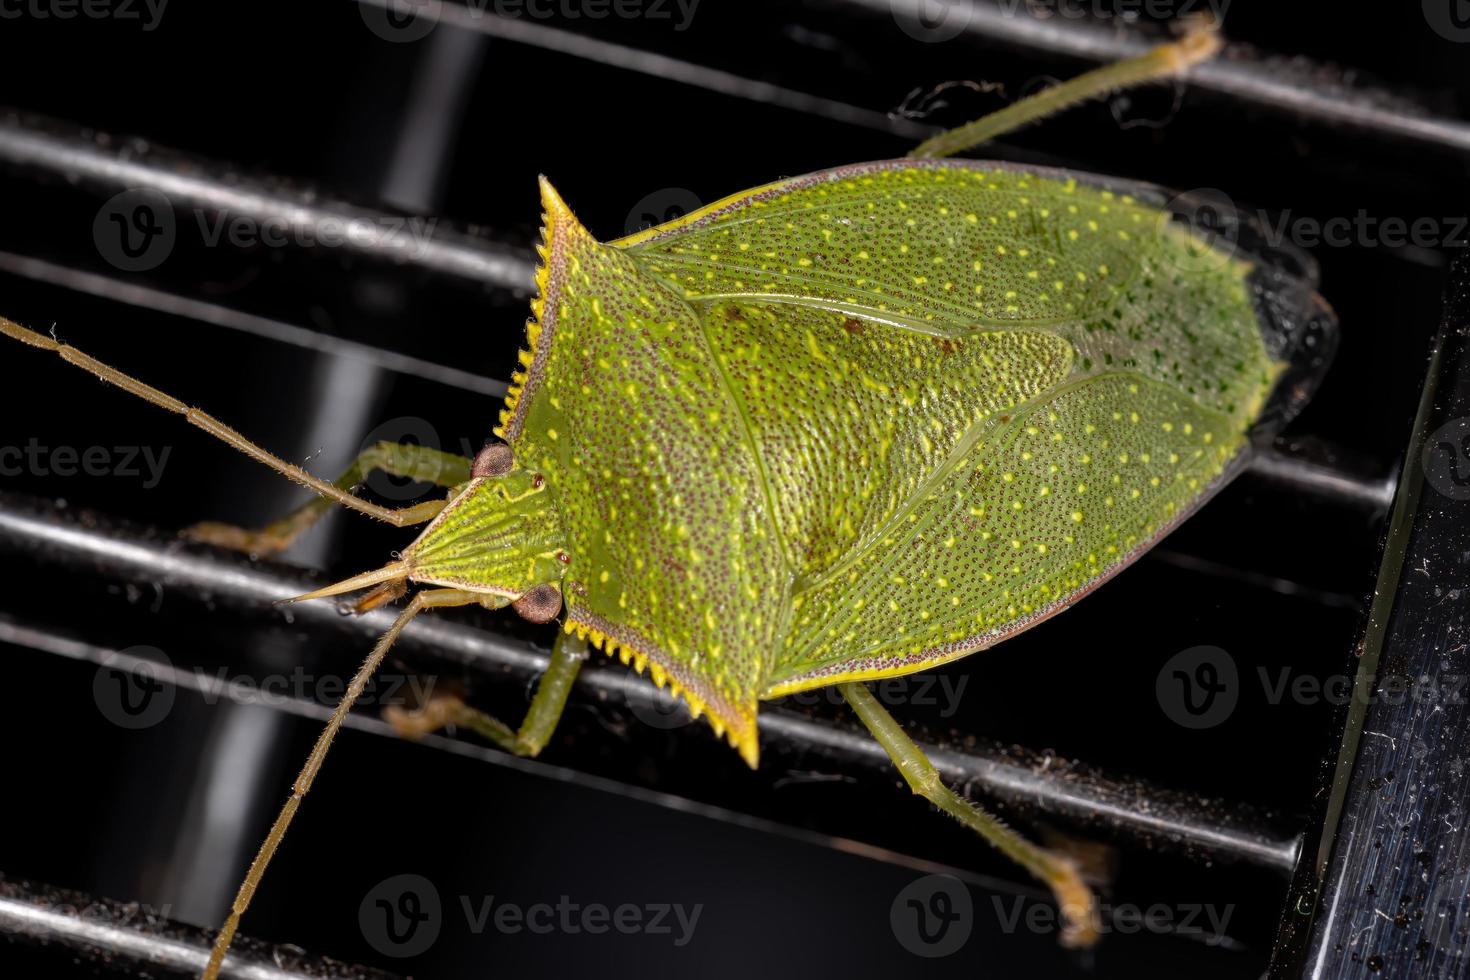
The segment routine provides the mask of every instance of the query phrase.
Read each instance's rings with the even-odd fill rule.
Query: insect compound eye
[[[562,608],[562,594],[556,586],[549,584],[542,584],[533,588],[512,602],[512,608],[522,617],[530,622],[540,624],[549,622],[559,614]]]
[[[513,464],[513,453],[508,445],[498,442],[490,442],[483,447],[473,461],[471,473],[472,477],[498,477],[509,473]]]

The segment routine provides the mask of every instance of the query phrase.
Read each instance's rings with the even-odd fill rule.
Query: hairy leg
[[[469,707],[457,698],[449,697],[436,698],[412,713],[393,706],[385,710],[385,716],[403,737],[416,738],[451,724],[471,730],[506,750],[520,756],[535,757],[548,742],[563,712],[569,692],[588,654],[586,642],[562,631],[558,634],[547,670],[542,676],[528,711],[519,729],[514,730],[494,717]]]
[[[1097,941],[1096,907],[1093,895],[1070,860],[1038,847],[971,802],[944,785],[932,763],[867,689],[860,682],[840,685],[840,691],[874,737],[889,755],[912,790],[977,833],[999,851],[1022,866],[1052,889],[1065,923],[1062,939],[1066,945],[1089,946]]]
[[[471,462],[468,458],[419,445],[379,442],[359,455],[333,484],[339,490],[350,493],[374,471],[379,470],[393,476],[425,481],[443,487],[457,486],[469,481]],[[252,553],[273,553],[286,548],[330,511],[333,501],[325,497],[316,497],[279,520],[257,530],[216,522],[205,522],[195,525],[184,532],[189,539]],[[424,521],[432,519],[448,502],[443,500],[425,501],[404,510],[416,512]]]
[[[1207,60],[1219,51],[1222,42],[1213,30],[1198,30],[1176,42],[1160,45],[1139,56],[1106,65],[1033,94],[991,114],[931,137],[909,153],[916,158],[938,158],[952,156],[1092,98],[1179,74],[1191,66]]]

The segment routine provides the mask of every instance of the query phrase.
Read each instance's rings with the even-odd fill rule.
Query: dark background
[[[542,763],[512,767],[350,731],[342,737],[243,926],[254,937],[414,976],[818,975],[1260,976],[1287,893],[1284,880],[1259,870],[1114,849],[1113,902],[1231,908],[1224,943],[1173,935],[1112,935],[1091,955],[1064,955],[1049,932],[1004,932],[993,903],[1034,889],[967,835],[907,796],[895,778],[862,778],[798,753],[774,753],[752,774],[700,725],[665,732],[618,706],[576,702]],[[857,123],[688,85],[664,70],[646,75],[531,43],[465,34],[445,24],[417,43],[385,42],[355,3],[171,2],[158,21],[6,14],[0,22],[0,102],[68,128],[138,138],[197,160],[186,169],[228,182],[246,176],[416,215],[530,253],[538,222],[535,175],[546,173],[594,234],[609,239],[752,185],[837,164],[902,155],[913,142],[887,113],[948,80],[1001,82],[1002,93],[952,87],[926,123],[958,123],[1089,63],[971,37],[926,44],[904,32],[882,4],[702,1],[685,31],[673,19],[530,21],[867,109]],[[1382,515],[1245,477],[1130,572],[1063,617],[943,673],[964,693],[952,717],[920,703],[893,709],[937,739],[1013,743],[1256,807],[1291,829],[1309,828],[1338,736],[1339,712],[1323,700],[1270,702],[1256,668],[1324,678],[1348,673],[1378,562]],[[8,696],[0,733],[7,789],[0,873],[145,905],[184,923],[213,926],[319,724],[266,709],[211,705],[183,690],[159,724],[134,732],[112,725],[94,693],[96,666],[4,645]],[[0,251],[271,318],[503,381],[522,339],[525,294],[368,259],[341,248],[207,245],[194,214],[180,214],[177,244],[158,267],[134,274],[110,265],[93,223],[110,194],[12,167],[0,178]],[[1161,88],[1086,107],[1005,140],[985,154],[1227,192],[1235,201],[1300,218],[1432,218],[1447,232],[1465,212],[1464,154],[1203,91]],[[0,312],[61,337],[226,420],[270,448],[333,476],[369,436],[427,432],[448,450],[482,444],[499,409],[493,397],[175,316],[37,279],[0,260]],[[259,524],[302,498],[288,485],[185,425],[40,354],[0,345],[0,446],[143,448],[170,453],[157,486],[122,472],[64,477],[30,463],[0,488],[172,531],[204,518]],[[1444,248],[1389,248],[1359,239],[1311,249],[1343,328],[1339,362],[1287,441],[1357,472],[1386,477],[1401,464],[1445,276]],[[298,631],[279,612],[215,609],[151,588],[6,560],[0,615],[111,649],[152,646],[180,664],[257,677],[303,665],[320,677],[349,675],[362,645]],[[1238,59],[1271,59],[1271,72],[1331,92],[1359,87],[1458,120],[1468,113],[1467,47],[1434,31],[1418,3],[1351,7],[1235,0],[1224,23]],[[692,942],[677,949],[666,935],[472,934],[458,905],[496,901],[704,905]],[[954,956],[919,960],[901,945],[889,917],[899,891],[936,869],[965,876],[975,907],[972,938]],[[1154,680],[1170,657],[1202,644],[1227,650],[1246,682],[1230,719],[1202,732],[1179,728],[1160,707]],[[427,877],[445,903],[440,939],[412,960],[383,955],[359,924],[358,906],[380,881],[404,873]],[[314,533],[289,559],[342,575],[376,566],[411,537],[347,514]],[[425,657],[389,665],[457,686],[514,722],[529,692]],[[66,975],[68,958],[0,945],[18,975]],[[550,636],[486,615],[486,625],[546,645]],[[404,146],[421,150],[429,166],[404,164]]]

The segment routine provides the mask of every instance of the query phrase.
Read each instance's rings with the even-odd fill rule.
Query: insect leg
[[[867,689],[860,683],[840,684],[840,691],[870,732],[889,755],[912,790],[976,832],[999,851],[1025,868],[1052,889],[1065,923],[1062,940],[1066,945],[1089,946],[1097,940],[1095,899],[1071,861],[1038,847],[971,802],[944,785],[932,763]]]
[[[472,730],[501,748],[520,756],[536,757],[549,740],[564,710],[568,695],[583,662],[588,656],[586,642],[564,632],[558,634],[548,668],[541,678],[526,716],[519,730],[514,730],[499,720],[469,707],[455,697],[437,698],[413,713],[394,707],[387,708],[384,715],[403,737],[416,738],[451,724]]]
[[[420,445],[379,442],[359,455],[333,485],[339,490],[349,493],[376,469],[394,476],[429,482],[442,487],[452,487],[469,481],[471,459]],[[203,522],[185,530],[184,535],[193,540],[253,553],[271,553],[285,549],[329,511],[333,501],[325,497],[317,497],[259,531],[216,522]],[[432,519],[448,503],[444,499],[419,503],[422,520]]]
[[[99,379],[129,392],[163,409],[185,417],[187,421],[284,476],[344,506],[400,527],[421,523],[432,518],[443,506],[443,502],[429,502],[400,509],[386,508],[362,499],[283,460],[251,442],[237,432],[206,413],[191,407],[95,359],[73,347],[25,328],[0,316],[0,333],[33,347],[53,352],[69,363],[96,375]]]
[[[1092,98],[1179,74],[1195,64],[1208,60],[1221,49],[1223,43],[1215,31],[1207,29],[1194,31],[1178,41],[1157,46],[1141,55],[1103,66],[1035,93],[991,114],[931,137],[909,153],[915,158],[940,158],[954,155]]]
[[[282,808],[249,868],[237,894],[226,922],[217,936],[201,980],[217,980],[224,957],[231,944],[243,914],[248,907],[268,865],[285,834],[302,800],[309,790],[341,725],[393,644],[410,621],[424,609],[471,604],[480,601],[477,594],[451,589],[437,589],[417,593],[377,643],[359,668],[314,746],[293,785],[291,795]]]

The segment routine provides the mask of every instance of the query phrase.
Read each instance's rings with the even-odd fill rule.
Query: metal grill
[[[540,762],[518,760],[454,736],[397,742],[376,710],[432,683],[515,720],[546,657],[547,635],[503,616],[445,614],[413,623],[336,753],[259,898],[235,975],[258,977],[701,969],[797,975],[907,971],[1063,976],[1460,975],[1466,901],[1456,701],[1334,697],[1334,679],[1373,695],[1371,672],[1449,684],[1462,657],[1464,503],[1432,447],[1462,445],[1465,305],[1438,312],[1454,228],[1445,190],[1464,173],[1470,125],[1342,70],[1240,47],[1183,93],[1159,90],[1084,109],[995,147],[992,156],[1226,190],[1294,220],[1356,213],[1440,220],[1438,243],[1320,245],[1325,292],[1343,318],[1342,354],[1319,398],[1251,472],[1149,557],[1073,611],[1000,647],[884,693],[950,781],[1093,865],[1115,918],[1096,953],[1065,956],[1044,921],[1024,918],[1044,897],[958,829],[904,796],[884,755],[830,698],[789,699],[762,712],[763,770],[755,773],[616,663],[585,670],[562,728]],[[778,175],[901,154],[913,139],[996,106],[1003,95],[947,86],[939,99],[905,97],[956,78],[1004,80],[1005,93],[1144,46],[1150,27],[962,4],[964,28],[942,43],[920,5],[859,0],[701,7],[682,32],[656,19],[548,19],[482,5],[424,4],[405,22],[370,0],[310,11],[242,6],[227,31],[223,12],[172,11],[119,54],[118,23],[29,22],[5,69],[14,110],[0,121],[0,269],[8,316],[46,328],[332,476],[369,440],[405,437],[471,452],[485,439],[518,344],[530,285],[536,171],[549,172],[587,225],[605,239]],[[407,537],[337,514],[276,564],[180,544],[172,530],[202,519],[263,522],[297,502],[293,490],[143,405],[9,350],[0,446],[21,450],[0,494],[0,547],[10,574],[0,622],[16,702],[7,718],[14,829],[0,846],[0,957],[25,975],[172,975],[198,969],[207,937],[329,704],[388,614],[346,617],[324,602],[283,611],[270,603],[378,562]],[[705,918],[687,948],[641,936],[535,935],[475,917],[487,896],[526,905],[567,895],[584,905],[702,904]],[[935,872],[963,880],[973,903],[968,944],[944,959],[917,961],[894,918],[904,891]],[[364,925],[383,882],[403,873],[429,880],[442,904],[437,941],[410,956]],[[1236,671],[1228,716],[1200,727],[1172,712],[1172,676],[1207,663]],[[19,86],[64,44],[116,73],[116,89]],[[1436,88],[1432,24],[1412,21],[1381,68]],[[1227,29],[1269,51],[1309,39],[1287,17],[1236,9]],[[215,111],[200,119],[174,94],[200,77],[217,84]],[[1159,907],[1175,917],[1169,928],[1128,928],[1126,912]],[[248,78],[219,79],[244,52],[271,53]],[[368,492],[399,502],[426,488],[374,480]],[[1227,913],[1180,927],[1193,907]]]

